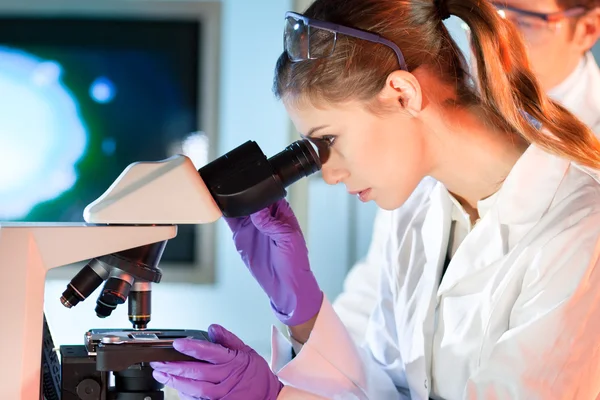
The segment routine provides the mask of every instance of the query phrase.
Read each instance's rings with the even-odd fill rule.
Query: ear
[[[407,111],[415,117],[422,109],[423,105],[423,96],[421,87],[416,77],[412,74],[403,70],[396,70],[388,75],[385,86],[380,93],[380,100],[386,105],[393,107],[398,107]]]
[[[591,49],[597,41],[600,36],[600,7],[596,7],[586,13],[586,14],[579,18],[576,24],[573,37],[573,42],[580,48],[582,53],[583,53]]]

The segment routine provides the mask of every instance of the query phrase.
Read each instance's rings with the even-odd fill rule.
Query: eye
[[[532,21],[524,19],[516,19],[512,21],[512,22],[522,29],[535,29],[536,27],[535,23],[532,22]]]
[[[316,146],[319,156],[322,163],[325,163],[329,158],[331,152],[330,150],[334,144],[337,137],[332,135],[326,135],[319,137],[312,137],[308,139]]]
[[[336,136],[330,135],[326,135],[319,138],[318,139],[320,142],[328,147],[334,146],[333,145],[336,139]]]

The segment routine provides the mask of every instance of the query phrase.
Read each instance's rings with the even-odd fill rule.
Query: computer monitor
[[[206,85],[215,78],[214,60],[204,60],[216,54],[204,48],[219,46],[214,41],[218,7],[211,3],[192,4],[171,2],[167,12],[160,2],[152,13],[153,2],[112,2],[112,9],[105,9],[106,4],[95,9],[75,4],[45,12],[27,2],[28,10],[0,9],[0,161],[0,221],[83,222],[83,208],[103,193],[129,164],[138,161],[159,161],[176,154],[187,154],[198,168],[214,157],[211,145],[215,142],[214,101]],[[208,226],[179,225],[177,237],[168,242],[161,264],[169,269],[165,280],[208,281],[214,279],[212,231]]]

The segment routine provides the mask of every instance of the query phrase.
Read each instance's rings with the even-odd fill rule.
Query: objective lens
[[[109,278],[106,282],[99,296],[95,310],[98,317],[103,318],[108,317],[117,306],[124,303],[126,300],[134,280],[132,276],[118,269],[113,269]]]
[[[270,158],[269,161],[273,169],[280,179],[285,188],[302,178],[310,175],[320,170],[322,165],[318,155],[309,140],[299,140],[287,146],[284,150]]]
[[[94,292],[109,275],[109,267],[104,266],[101,262],[93,258],[89,263],[80,270],[70,282],[67,286],[66,290],[62,293],[60,300],[65,307],[70,308],[77,305],[80,301],[84,301],[90,294]]]
[[[129,319],[133,326],[133,329],[138,330],[145,330],[151,318],[151,282],[136,281],[133,286],[129,294],[128,303]]]

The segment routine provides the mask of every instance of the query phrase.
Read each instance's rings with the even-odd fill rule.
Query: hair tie
[[[446,2],[446,0],[435,0],[434,3],[437,10],[437,12],[442,21],[448,19],[451,15],[448,9]]]

